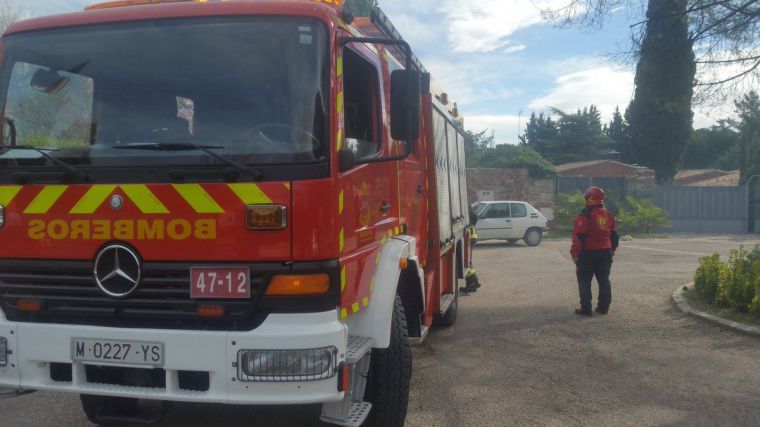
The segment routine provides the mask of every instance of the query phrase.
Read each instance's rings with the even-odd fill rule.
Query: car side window
[[[521,203],[512,203],[511,206],[511,218],[522,218],[527,217],[527,209],[525,205]]]
[[[489,206],[485,212],[484,218],[492,219],[497,218],[509,218],[509,205],[505,203],[493,204]]]

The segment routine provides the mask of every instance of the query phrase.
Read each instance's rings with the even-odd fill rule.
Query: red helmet
[[[605,192],[601,188],[596,186],[591,186],[584,194],[584,196],[586,201],[586,205],[589,206],[603,205],[606,197]]]

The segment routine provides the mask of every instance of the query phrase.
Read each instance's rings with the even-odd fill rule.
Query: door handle
[[[417,191],[420,195],[421,194],[424,192],[424,187],[420,184],[417,189]]]
[[[380,208],[381,213],[385,213],[383,214],[390,212],[392,206],[391,204],[387,202],[383,202],[383,203],[380,207]]]

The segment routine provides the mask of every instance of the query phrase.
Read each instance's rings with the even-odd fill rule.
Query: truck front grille
[[[0,260],[0,304],[8,320],[23,322],[77,324],[118,327],[138,327],[168,329],[214,330],[251,330],[263,322],[267,315],[265,311],[255,309],[268,280],[268,275],[252,273],[251,279],[252,295],[251,300],[198,301],[190,299],[190,276],[188,264],[174,263],[146,263],[142,265],[142,278],[138,289],[126,299],[116,299],[108,296],[102,292],[93,279],[92,262]],[[224,307],[224,317],[214,319],[201,318],[196,314],[199,304],[217,304]],[[36,300],[41,302],[41,310],[36,312],[23,311],[16,308],[20,300]]]

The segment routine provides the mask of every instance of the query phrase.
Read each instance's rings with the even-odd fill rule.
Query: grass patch
[[[695,309],[730,320],[758,327],[760,327],[760,319],[748,313],[743,313],[727,307],[719,307],[709,303],[704,297],[700,295],[694,287],[691,287],[688,291],[684,292],[683,295],[691,306]]]

